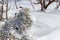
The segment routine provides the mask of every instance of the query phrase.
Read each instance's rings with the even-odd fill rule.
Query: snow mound
[[[37,25],[32,25],[31,29],[28,33],[32,34],[37,37],[41,37],[51,33],[53,30],[50,26],[49,28],[49,25],[39,22],[37,23],[35,24]]]
[[[52,9],[56,8],[57,4],[58,3],[54,2],[50,4],[47,9]]]

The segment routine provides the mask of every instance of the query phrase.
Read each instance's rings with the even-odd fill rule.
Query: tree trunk
[[[8,0],[6,0],[6,18],[8,21]]]
[[[45,0],[40,0],[41,7],[41,11],[44,11],[45,4]]]
[[[46,0],[39,0],[38,3],[42,4],[41,5],[41,11],[44,11],[44,9],[48,9],[47,8],[51,3],[55,1],[56,0],[49,0],[48,4],[46,6],[45,1]],[[40,1],[41,2],[39,2],[39,1]]]
[[[2,20],[3,16],[3,10],[4,0],[1,0],[2,4],[1,9],[1,15],[0,20]]]
[[[60,5],[60,1],[58,5],[56,8],[57,9],[58,9]]]
[[[47,9],[47,8],[50,4],[54,2],[54,0],[50,1],[49,2],[47,5],[46,4],[44,8]]]

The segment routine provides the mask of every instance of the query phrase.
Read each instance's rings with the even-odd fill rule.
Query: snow
[[[60,25],[60,16],[58,15],[49,14],[41,13],[39,14],[35,13],[36,15],[36,19],[37,17],[38,21],[48,24],[50,27],[55,28],[55,27]],[[37,16],[38,15],[40,16]],[[46,21],[46,19],[47,19],[47,20]]]
[[[54,2],[50,4],[47,9],[52,9],[56,8],[57,4],[57,2]],[[53,6],[53,4],[54,4],[54,5]]]
[[[60,10],[57,10],[55,8],[56,7],[57,3],[55,2],[51,4],[48,6],[47,10],[45,10],[45,12],[38,12],[38,11],[36,11],[36,10],[39,10],[40,11],[41,8],[40,7],[41,7],[39,4],[37,5],[34,4],[34,8],[35,8],[35,10],[33,10],[33,8],[30,2],[27,1],[19,1],[19,2],[17,2],[17,4],[19,8],[21,5],[23,8],[30,8],[31,13],[30,13],[32,17],[31,17],[33,21],[33,23],[31,29],[28,30],[27,32],[28,32],[28,34],[31,36],[31,35],[33,35],[34,40],[60,40]],[[14,1],[12,1],[11,3],[9,3],[9,7],[10,8],[8,12],[8,18],[14,18],[15,17],[15,13],[18,13],[18,12],[20,9],[17,9],[15,8]],[[15,32],[15,30],[12,29],[12,30],[10,30],[12,34],[14,34],[17,38],[20,38],[20,35],[19,34]],[[0,21],[1,24],[0,24],[0,27],[2,27],[2,25],[4,25],[5,22],[2,22]],[[5,17],[6,14],[5,14],[5,11],[3,17]],[[4,6],[4,10],[6,10]],[[34,1],[33,1],[34,2]],[[13,30],[13,31],[12,30]]]
[[[53,34],[55,34],[54,31],[57,32],[57,31],[54,30],[58,30],[58,28],[60,28],[59,26],[60,26],[60,21],[59,20],[60,20],[60,15],[56,15],[56,14],[48,14],[43,12],[34,12],[33,15],[35,15],[35,18],[37,18],[37,20],[36,20],[36,24],[32,26],[32,27],[29,33],[33,33],[35,37],[38,37],[39,40],[45,40],[45,39],[48,40],[51,37],[52,39],[54,39],[54,37]],[[48,19],[46,20],[46,19]],[[56,34],[56,35],[58,35]],[[46,35],[48,35],[46,36]],[[34,29],[33,28],[34,28]],[[60,33],[60,32],[59,32]],[[50,36],[51,35],[51,36]],[[53,37],[53,38],[52,38]]]
[[[0,22],[0,32],[2,30],[4,29],[2,29],[5,24],[5,22],[1,21]]]
[[[59,26],[57,29],[57,30],[54,31],[48,35],[47,35],[43,37],[37,38],[39,40],[60,40],[59,36],[60,38],[59,34],[60,36],[60,30],[59,32],[60,28]]]
[[[6,22],[0,21],[1,24],[0,25],[1,28],[5,23]]]

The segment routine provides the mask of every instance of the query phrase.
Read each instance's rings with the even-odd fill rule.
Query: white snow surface
[[[21,1],[17,2],[18,7],[21,6],[26,8],[30,8],[31,9],[31,16],[32,16],[32,19],[34,22],[33,22],[31,29],[28,30],[27,32],[28,32],[29,35],[31,36],[31,35],[33,35],[34,40],[60,40],[60,10],[56,10],[54,8],[56,7],[56,2],[53,3],[47,8],[46,12],[38,12],[38,11],[35,11],[35,10],[40,10],[41,8],[40,8],[40,5],[37,6],[37,5],[34,4],[34,8],[36,9],[33,11],[32,5],[30,4],[30,2],[24,1],[21,2]],[[11,3],[9,3],[10,10],[8,11],[8,16],[9,18],[13,18],[15,15],[14,13],[18,12],[20,9],[17,10],[15,7],[15,5],[14,4],[13,1]],[[17,36],[18,39],[20,37],[19,34],[15,33],[15,30],[12,31],[11,29],[11,33],[14,34],[15,36]],[[4,22],[0,22],[1,24],[0,24],[0,27],[1,27],[1,25],[3,25],[4,24]],[[5,12],[4,12],[4,17],[5,17]],[[5,9],[5,6],[4,9]],[[12,4],[10,5],[10,4]],[[53,9],[51,10],[51,9]],[[39,7],[38,7],[39,6]],[[15,34],[14,33],[15,33]]]

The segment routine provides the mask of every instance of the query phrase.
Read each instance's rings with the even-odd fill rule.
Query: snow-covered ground
[[[52,13],[53,14],[42,12],[34,12],[33,15],[35,15],[36,19],[36,24],[32,27],[31,32],[32,34],[33,32],[35,36],[39,38],[36,39],[40,40],[57,40],[59,38],[60,39],[58,35],[59,35],[60,35],[59,32],[60,34],[60,31],[58,30],[60,27],[60,20],[59,22],[60,18],[60,15],[59,15]],[[33,28],[34,28],[34,29],[33,30]],[[55,32],[56,32],[56,33],[55,34]],[[56,36],[56,39],[55,38]]]
[[[42,12],[40,11],[41,8],[40,7],[39,3],[38,5],[34,4],[35,11],[32,6],[31,3],[29,1],[19,1],[19,2],[17,2],[17,4],[19,8],[21,5],[23,8],[30,8],[31,14],[33,18],[32,19],[33,19],[34,23],[32,24],[32,26],[30,30],[28,30],[28,33],[29,35],[33,35],[34,38],[35,38],[35,40],[60,40],[60,10],[57,10],[53,8],[56,8],[57,3],[56,2],[53,3],[48,7],[47,10],[45,10],[45,12]],[[14,13],[18,12],[20,9],[16,9],[13,1],[11,3],[9,3],[9,8],[11,9],[8,11],[8,16],[9,18],[13,18],[15,15]],[[4,24],[4,22],[0,22],[0,23],[3,23],[1,24],[2,25]],[[5,17],[5,13],[4,13],[4,17]],[[4,7],[4,10],[5,10],[5,7]],[[34,1],[33,1],[34,2]],[[5,6],[5,5],[4,5]],[[40,11],[40,12],[39,12]]]

